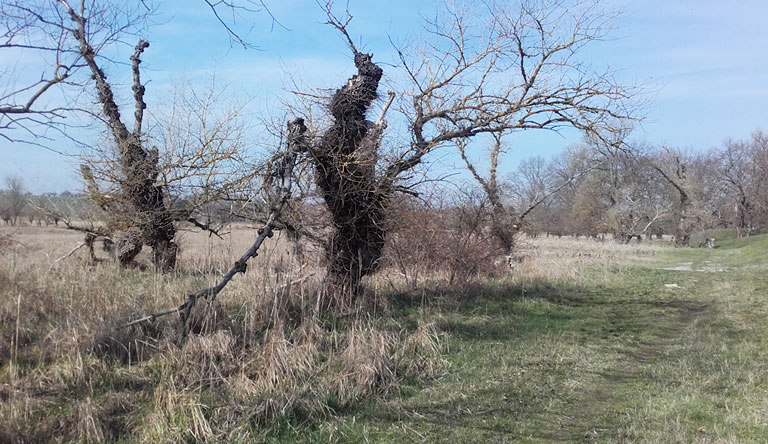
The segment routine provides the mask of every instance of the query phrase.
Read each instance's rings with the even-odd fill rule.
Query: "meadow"
[[[180,304],[188,294],[213,283],[245,249],[256,233],[239,226],[221,240],[193,232],[183,232],[180,265],[174,275],[159,275],[139,269],[120,269],[101,252],[95,264],[82,249],[62,259],[82,239],[79,234],[56,228],[4,227],[0,282],[0,442],[515,442],[768,443],[766,292],[768,288],[768,235],[720,241],[716,249],[672,248],[666,240],[627,245],[566,237],[527,239],[522,245],[527,260],[493,275],[449,286],[445,274],[424,269],[416,285],[395,268],[384,270],[368,282],[365,296],[345,313],[322,316],[314,309],[325,295],[315,291],[324,275],[315,254],[298,258],[278,236],[221,295],[198,324],[182,350],[175,346],[175,314],[128,330],[117,328],[131,319]]]

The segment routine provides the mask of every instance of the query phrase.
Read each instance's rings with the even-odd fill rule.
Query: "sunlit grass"
[[[166,318],[131,334],[115,334],[115,326],[129,318],[179,304],[188,293],[208,285],[241,254],[255,234],[240,227],[222,240],[185,232],[179,273],[165,277],[141,270],[121,270],[108,261],[92,264],[83,250],[62,261],[55,261],[80,241],[80,235],[62,230],[26,227],[15,231],[15,244],[3,252],[0,294],[0,442],[40,441],[49,442],[676,442],[768,443],[766,296],[767,290],[768,236],[719,241],[716,249],[672,249],[667,241],[627,245],[581,239],[537,238],[522,243],[527,260],[492,279],[477,279],[461,286],[448,286],[442,273],[433,273],[414,289],[400,275],[386,271],[370,280],[366,310],[357,315],[303,318],[302,311],[322,276],[316,255],[301,263],[278,238],[220,296],[214,323],[199,328],[182,351],[175,347],[175,317]],[[316,273],[288,294],[278,291],[283,282]]]

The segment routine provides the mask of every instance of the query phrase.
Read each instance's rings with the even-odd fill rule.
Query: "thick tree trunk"
[[[491,227],[492,233],[500,243],[504,253],[508,255],[513,253],[515,248],[515,240],[520,228],[518,223],[515,223],[508,213],[505,207],[499,203],[492,206],[492,216]]]
[[[123,121],[111,87],[96,60],[96,53],[86,38],[85,20],[73,10],[69,9],[70,15],[79,28],[73,33],[80,43],[80,51],[92,73],[97,87],[99,101],[102,106],[102,112],[115,141],[119,148],[120,166],[125,177],[121,185],[123,196],[130,207],[131,225],[139,230],[141,234],[140,241],[154,249],[153,260],[157,271],[164,272],[172,270],[175,266],[178,248],[173,241],[176,232],[170,212],[166,205],[163,187],[156,184],[158,173],[158,154],[156,150],[146,150],[142,145],[142,127],[143,113],[146,106],[144,99],[145,87],[141,84],[139,66],[141,62],[140,56],[149,45],[147,41],[139,41],[131,58],[133,75],[134,111],[135,125],[133,131],[129,131]],[[132,240],[118,249],[118,258],[122,264],[129,264],[141,248],[134,236]]]
[[[178,248],[174,241],[176,231],[171,214],[165,203],[163,188],[155,183],[157,175],[157,156],[155,152],[148,153],[137,145],[131,144],[122,151],[122,165],[126,178],[123,188],[124,194],[137,213],[135,217],[138,222],[138,227],[141,232],[141,242],[153,248],[153,261],[156,271],[163,272],[172,271],[175,267]]]
[[[376,270],[383,250],[386,231],[386,211],[392,188],[381,189],[377,184],[374,170],[379,143],[380,128],[365,119],[366,112],[377,95],[377,89],[383,71],[371,61],[371,55],[356,53],[354,62],[359,72],[334,94],[329,108],[335,121],[323,136],[320,144],[311,150],[317,173],[317,183],[332,218],[335,233],[327,249],[327,257],[329,264],[329,285],[335,294],[352,294],[358,291],[361,279]]]

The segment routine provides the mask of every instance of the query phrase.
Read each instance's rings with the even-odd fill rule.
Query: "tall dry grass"
[[[82,239],[78,233],[54,228],[25,227],[0,230],[4,240],[0,270],[0,442],[107,442],[121,439],[136,442],[226,441],[250,442],[275,431],[275,424],[314,422],[367,397],[385,394],[405,378],[435,378],[445,372],[440,336],[425,300],[416,314],[389,316],[390,295],[446,287],[452,272],[435,266],[419,270],[419,280],[410,279],[403,267],[391,266],[368,280],[366,293],[348,313],[326,316],[316,312],[326,296],[320,291],[323,272],[319,253],[310,251],[299,260],[292,253],[291,244],[277,236],[266,243],[262,252],[249,263],[247,274],[237,276],[211,307],[200,303],[192,334],[182,350],[174,346],[176,319],[175,315],[129,329],[116,329],[125,321],[182,303],[185,295],[213,284],[255,239],[255,230],[237,225],[222,240],[199,232],[182,232],[182,250],[176,274],[160,275],[138,269],[120,269],[100,250],[97,264],[84,249],[58,261]],[[521,241],[523,261],[510,270],[505,263],[478,267],[514,286],[531,280],[578,281],[586,265],[594,269],[614,267],[643,255],[650,258],[664,247],[654,244],[631,246],[572,239],[539,238]],[[487,280],[487,274],[474,274],[475,281]],[[149,256],[140,256],[139,261],[149,265]]]
[[[0,270],[0,401],[0,442],[108,442],[122,439],[137,442],[223,441],[249,442],[270,431],[275,423],[315,421],[373,394],[385,394],[404,377],[437,377],[443,369],[438,331],[428,321],[389,319],[383,322],[368,315],[368,308],[386,302],[375,290],[360,300],[360,309],[336,316],[321,316],[314,308],[322,305],[322,269],[317,253],[296,260],[288,243],[276,236],[211,306],[199,305],[198,321],[183,350],[174,345],[176,318],[172,316],[125,330],[116,328],[128,320],[182,303],[185,295],[213,284],[256,238],[255,230],[236,225],[222,240],[193,231],[181,234],[182,252],[176,274],[160,275],[138,269],[120,269],[101,251],[96,251],[101,260],[94,264],[84,248],[60,261],[81,239],[80,235],[63,229],[27,227],[1,231],[14,241],[4,248]],[[149,265],[149,257],[141,254],[138,261]]]

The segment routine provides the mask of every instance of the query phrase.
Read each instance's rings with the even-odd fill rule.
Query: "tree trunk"
[[[675,232],[675,245],[678,247],[688,247],[690,243],[690,226],[688,214],[691,205],[686,194],[681,194],[680,201],[680,212]]]
[[[506,209],[501,203],[497,196],[496,198],[499,201],[492,204],[492,214],[491,227],[492,233],[500,243],[504,253],[508,255],[513,253],[515,246],[515,240],[520,228],[518,223],[513,221]]]
[[[746,229],[749,225],[748,220],[748,214],[750,209],[748,200],[744,194],[740,194],[739,200],[737,205],[739,221],[738,220],[737,234],[740,239],[742,236],[742,231]]]
[[[357,292],[362,278],[376,270],[383,250],[386,232],[386,210],[392,191],[391,187],[380,188],[376,182],[375,167],[381,129],[365,119],[366,112],[377,95],[377,88],[383,72],[371,59],[371,55],[355,52],[354,61],[359,73],[349,80],[346,85],[336,91],[331,101],[330,110],[334,120],[332,126],[325,132],[319,145],[310,150],[315,166],[318,186],[332,218],[335,234],[327,246],[327,257],[329,265],[328,285],[335,295],[349,295]]]
[[[157,272],[169,272],[175,268],[178,248],[174,241],[176,231],[172,217],[166,205],[162,187],[155,183],[157,172],[157,157],[156,152],[148,153],[139,146],[131,146],[122,153],[122,164],[126,177],[126,181],[123,185],[123,192],[136,211],[136,217],[141,234],[141,242],[153,248],[153,262]]]

